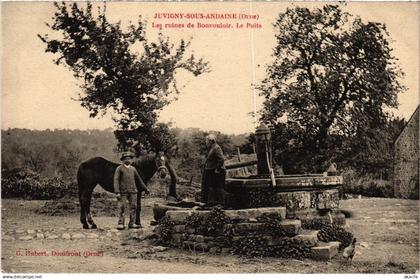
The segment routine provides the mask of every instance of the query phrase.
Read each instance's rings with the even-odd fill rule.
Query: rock
[[[113,232],[116,233],[120,231],[117,229],[111,229],[110,232]]]
[[[301,230],[301,221],[299,220],[283,220],[282,222],[281,220],[280,226],[286,231],[288,235],[297,235]]]
[[[40,233],[44,232],[40,229],[35,230],[39,233]]]
[[[43,233],[37,233],[36,236],[37,239],[44,239],[45,237]]]
[[[165,215],[172,221],[177,224],[185,222],[186,218],[191,215],[193,211],[191,210],[168,210]]]
[[[224,242],[225,240],[225,236],[219,236],[217,237],[216,237],[215,241],[218,242]]]
[[[163,246],[157,246],[153,247],[153,250],[156,252],[162,252],[168,250],[168,248]]]
[[[316,245],[318,242],[318,231],[314,230],[309,230],[311,231],[306,231],[301,234],[296,235],[294,238],[295,239],[296,239],[304,245],[307,246],[311,247]]]
[[[176,233],[183,233],[185,230],[185,225],[176,225],[174,226],[173,227],[173,231]]]
[[[359,246],[365,248],[369,248],[369,244],[365,242],[361,242],[360,241]]]
[[[213,254],[219,254],[221,251],[222,250],[218,247],[213,247],[209,249],[209,252]]]
[[[27,236],[25,236],[19,237],[19,240],[23,240],[26,241],[34,239],[33,238],[33,236],[29,235]]]
[[[171,211],[178,211],[176,210],[186,211],[184,210],[186,209],[175,206],[171,206],[158,203],[155,203],[153,207],[153,212],[154,218],[157,222],[158,221],[165,216],[166,212],[170,210]]]
[[[235,226],[235,231],[240,235],[256,231],[263,230],[266,225],[263,223],[240,223]]]
[[[11,241],[15,241],[15,238],[12,236],[5,235],[2,237],[2,241],[6,241],[4,242]]]
[[[28,229],[27,232],[29,234],[35,234],[35,230],[31,229]]]
[[[110,232],[109,232],[104,236],[111,238],[112,237],[112,233]]]
[[[230,254],[231,252],[231,248],[222,248],[221,251],[221,253],[226,254]]]
[[[72,235],[71,238],[72,239],[84,239],[85,237],[86,236],[82,233],[76,233]]]
[[[183,238],[183,234],[177,233],[176,234],[172,234],[172,239],[175,243],[179,243],[182,242]]]
[[[61,237],[62,239],[69,240],[71,239],[71,235],[68,233],[63,233]]]
[[[279,216],[283,219],[285,219],[286,215],[286,208],[284,207],[273,207],[269,208],[253,208],[249,209],[233,210],[226,210],[224,211],[226,215],[227,216],[232,219],[245,219],[250,220],[256,219],[264,214],[275,214]]]
[[[311,250],[312,258],[316,260],[329,260],[338,254],[338,248],[340,244],[340,242],[326,242],[328,243],[323,242],[319,242],[316,246],[311,248]]]
[[[204,252],[209,250],[209,248],[208,244],[204,243],[196,242],[194,245],[194,249],[197,250],[202,251]]]
[[[20,201],[19,206],[24,206],[26,204],[23,202],[21,202]]]
[[[25,230],[21,229],[17,229],[14,231],[18,234],[22,234],[25,233]]]
[[[204,242],[204,236],[202,235],[196,235],[195,240],[196,242],[200,242],[200,243]]]
[[[86,235],[85,236],[89,239],[95,239],[99,237],[97,234],[93,233],[86,233]]]
[[[294,192],[284,192],[276,193],[273,198],[274,198],[275,202],[276,205],[283,206],[287,208],[287,211],[292,211],[302,209],[306,209],[311,207],[311,194],[310,192],[302,191],[296,191]]]
[[[190,241],[183,241],[183,248],[188,249],[193,249],[194,247],[194,243],[196,242]]]
[[[58,235],[50,234],[49,236],[48,234],[46,238],[52,240],[57,239],[60,237]]]
[[[400,240],[396,242],[399,244],[403,244],[403,241]]]
[[[337,208],[339,205],[339,193],[337,189],[331,189],[329,190],[324,190],[320,192],[316,192],[312,194],[311,199],[311,204],[313,205],[312,207],[320,209],[329,208],[329,209],[333,208]]]

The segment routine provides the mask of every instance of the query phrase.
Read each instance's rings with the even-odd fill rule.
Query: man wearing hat
[[[224,194],[223,195],[226,172],[224,161],[225,159],[221,147],[217,144],[215,135],[209,134],[206,138],[206,144],[208,151],[203,173],[202,183],[201,188],[201,201],[205,203],[210,205],[215,204],[223,204]]]
[[[137,194],[141,195],[142,192],[138,193],[136,185],[140,186],[142,191],[146,191],[144,192],[149,195],[149,191],[142,179],[138,173],[135,167],[131,165],[134,154],[130,152],[123,152],[120,160],[124,163],[117,167],[114,176],[114,190],[117,195],[118,201],[119,215],[119,219],[117,229],[125,229],[124,219],[125,205],[128,200],[130,215],[128,227],[133,229],[142,227],[134,223],[135,221],[136,208]]]

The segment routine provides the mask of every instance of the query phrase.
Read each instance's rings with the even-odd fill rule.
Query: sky
[[[182,38],[191,40],[190,50],[198,57],[202,57],[210,63],[211,72],[196,77],[186,72],[180,72],[177,76],[177,80],[182,89],[178,99],[164,109],[160,116],[161,121],[172,122],[174,127],[186,128],[195,127],[204,130],[214,130],[232,134],[254,131],[254,120],[250,115],[255,105],[258,110],[261,106],[262,98],[254,95],[252,84],[256,84],[264,78],[266,65],[273,61],[272,50],[275,45],[273,24],[278,14],[293,6],[319,7],[323,3],[251,2],[215,2],[209,3],[197,2],[181,3],[147,2],[113,2],[107,4],[107,17],[112,22],[121,21],[124,26],[129,20],[137,21],[139,15],[148,21],[147,28],[148,37],[152,40],[156,39],[157,30],[151,24],[184,23],[258,23],[262,28],[222,29],[188,28],[176,29],[163,29],[162,33],[168,36],[175,44]],[[53,63],[54,55],[45,52],[45,46],[36,35],[50,33],[44,22],[51,22],[55,9],[51,2],[2,2],[1,7],[2,40],[1,89],[2,129],[13,128],[46,129],[64,128],[73,129],[98,129],[113,128],[114,125],[109,116],[98,119],[89,118],[88,111],[80,106],[80,102],[73,100],[82,92],[71,72],[62,66],[58,66]],[[409,89],[399,96],[400,107],[393,114],[408,119],[419,103],[420,2],[356,2],[342,5],[343,10],[362,17],[363,20],[382,22],[386,24],[393,42],[394,53],[406,75],[402,82]],[[155,13],[182,13],[226,13],[259,15],[257,20],[217,20],[153,19]]]

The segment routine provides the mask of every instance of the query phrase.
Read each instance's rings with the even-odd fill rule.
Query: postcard
[[[51,273],[70,274],[260,274],[388,274],[416,278],[419,271],[419,66],[420,6],[418,2],[277,2],[273,1],[217,2],[13,2],[1,2],[1,95],[2,128],[1,135],[1,270],[9,276],[31,273],[40,278]]]

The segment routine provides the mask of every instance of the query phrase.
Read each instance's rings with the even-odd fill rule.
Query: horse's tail
[[[78,194],[80,197],[82,185],[82,172],[83,164],[85,163],[81,163],[78,168],[77,173],[77,177],[76,175],[77,180],[78,190]]]

